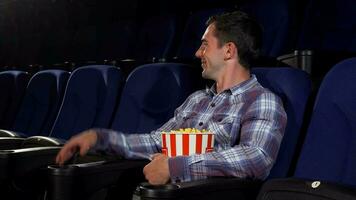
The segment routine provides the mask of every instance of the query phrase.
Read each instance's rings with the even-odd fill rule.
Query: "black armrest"
[[[48,167],[48,185],[47,194],[49,199],[63,200],[76,199],[90,199],[91,196],[97,192],[106,188],[115,186],[116,187],[115,191],[120,193],[120,199],[126,199],[123,197],[128,197],[132,196],[133,191],[138,183],[144,180],[142,169],[149,162],[144,160],[125,160],[109,159],[110,161],[104,158],[99,159],[95,162],[88,163],[67,165],[62,167],[54,165]]]
[[[262,181],[242,179],[238,178],[213,178],[209,179],[196,181],[162,185],[160,186],[154,186],[147,183],[141,183],[136,189],[133,199],[142,199],[140,200],[148,199],[152,200],[157,199],[222,199],[237,199],[241,200],[250,199],[255,199],[260,188],[262,184]]]
[[[267,181],[263,186],[258,196],[258,200],[267,200],[281,199],[282,196],[285,199],[301,199],[310,200],[314,199],[337,200],[356,200],[356,188],[333,183],[323,181],[313,180],[305,180],[293,178],[289,178],[287,179],[278,179]]]
[[[65,140],[60,139],[51,137],[39,136],[33,136],[25,139],[22,145],[22,148],[42,147],[47,146],[62,146],[65,144]]]
[[[14,137],[0,137],[0,150],[7,150],[25,148],[39,147],[50,146],[63,146],[65,142],[66,141],[56,138],[47,137],[41,136],[33,136],[31,137],[26,138]]]
[[[22,133],[17,132],[8,130],[0,129],[0,137],[26,137],[26,135]]]
[[[41,168],[55,163],[55,157],[61,148],[62,147],[38,147],[36,148],[30,148],[10,150],[4,150],[0,151],[0,181],[7,180],[30,173]]]

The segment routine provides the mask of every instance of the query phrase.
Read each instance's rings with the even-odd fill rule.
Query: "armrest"
[[[8,130],[2,129],[0,129],[0,137],[27,137],[25,134],[18,132]]]
[[[25,139],[23,143],[22,148],[42,147],[47,146],[62,146],[65,144],[65,140],[60,139],[51,137],[39,136],[33,136]]]
[[[48,167],[48,194],[49,199],[63,200],[72,199],[89,199],[94,194],[99,191],[113,186],[119,184],[115,192],[120,192],[120,199],[124,196],[132,196],[132,193],[136,185],[143,180],[142,168],[149,162],[144,160],[121,160],[103,157],[95,162],[67,165],[62,167],[55,165]]]
[[[134,195],[134,199],[142,199],[140,200],[149,199],[151,200],[156,199],[237,199],[241,200],[248,199],[255,199],[260,188],[262,184],[262,181],[242,179],[238,178],[213,178],[209,179],[187,182],[177,183],[173,184],[169,184],[158,186],[154,186],[147,183],[142,183],[137,187]]]
[[[24,138],[8,137],[0,137],[0,150],[5,150],[16,149],[21,148],[21,146],[23,142],[26,139]]]
[[[0,151],[0,181],[4,180],[8,180],[12,178],[24,175],[32,172],[48,165],[54,164],[55,160],[55,157],[61,148],[62,147],[38,147],[36,148],[30,148],[10,150],[4,150]]]
[[[285,199],[320,199],[347,200],[352,200],[356,199],[356,188],[354,188],[338,184],[316,180],[305,180],[293,178],[286,179],[278,179],[267,181],[263,186],[258,196],[257,200],[263,200],[267,199],[269,200],[280,199],[282,194]]]

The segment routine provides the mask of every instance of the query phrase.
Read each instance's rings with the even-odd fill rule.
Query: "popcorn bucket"
[[[200,154],[209,152],[213,151],[214,141],[214,135],[210,132],[200,132],[194,133],[173,131],[169,133],[167,132],[161,132],[162,146],[162,153],[170,157],[181,156],[187,156],[195,154]]]

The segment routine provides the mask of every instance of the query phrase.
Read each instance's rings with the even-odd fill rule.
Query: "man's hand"
[[[57,155],[56,159],[56,163],[60,165],[63,165],[65,161],[66,161],[71,158],[76,151],[79,151],[81,156],[83,156],[88,152],[90,148],[94,146],[97,140],[97,135],[95,131],[91,130],[87,130],[70,139],[64,146]]]
[[[152,161],[144,167],[143,172],[146,178],[150,184],[155,185],[159,185],[166,184],[170,180],[170,176],[168,162],[168,156],[167,156],[163,154],[154,154],[152,158]]]

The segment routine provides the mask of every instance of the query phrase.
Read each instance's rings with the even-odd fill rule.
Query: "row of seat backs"
[[[66,60],[83,61],[93,60],[133,58],[139,60],[150,61],[165,58],[177,57],[183,59],[194,59],[194,53],[198,47],[205,28],[204,24],[208,17],[214,14],[229,10],[232,8],[223,8],[197,11],[187,17],[184,28],[177,27],[177,21],[182,20],[182,16],[169,15],[153,17],[143,20],[144,22],[137,27],[137,23],[133,21],[120,21],[115,24],[85,27],[74,32],[63,30],[47,35],[43,48],[39,54],[43,54],[41,62],[53,61],[62,62]],[[333,1],[327,4],[319,0],[312,0],[308,1],[300,30],[296,30],[298,26],[296,14],[293,7],[297,3],[287,0],[274,0],[267,3],[261,0],[254,0],[240,3],[238,8],[254,16],[263,28],[263,46],[261,52],[263,56],[276,58],[295,49],[328,50],[342,52],[355,52],[354,47],[355,18],[353,14],[355,3],[351,0]],[[181,36],[176,32],[182,32]]]
[[[210,16],[219,13],[230,10],[232,8],[219,8],[196,11],[186,17],[187,19],[180,14],[173,14],[148,18],[143,20],[143,23],[137,23],[133,20],[122,20],[110,25],[88,26],[75,31],[61,30],[49,35],[45,36],[47,41],[42,45],[37,43],[38,49],[43,49],[37,54],[42,54],[43,62],[54,60],[58,62],[62,62],[66,60],[83,61],[88,61],[108,59],[122,59],[131,58],[142,61],[148,61],[157,60],[163,58],[169,59],[175,57],[185,60],[188,59],[194,59],[194,53],[199,46],[201,38],[205,29],[205,23]],[[285,39],[288,35],[287,33],[291,16],[290,15],[287,1],[280,1],[267,4],[262,1],[253,1],[250,3],[245,3],[241,9],[256,16],[257,20],[264,26],[264,41],[262,53],[265,56],[278,56],[285,52]],[[263,11],[273,9],[274,16],[266,15]],[[37,56],[33,55],[32,59]]]
[[[154,17],[149,19],[144,23],[139,32],[139,36],[136,42],[136,47],[133,51],[135,55],[134,57],[143,60],[150,60],[153,58],[170,58],[175,57],[184,60],[189,60],[194,59],[194,55],[200,44],[202,36],[206,28],[205,24],[209,17],[213,15],[225,12],[231,10],[226,8],[214,8],[216,9],[201,10],[193,13],[188,16],[180,36],[175,32],[180,29],[177,26],[178,17],[173,15],[169,15],[161,17]],[[289,11],[289,5],[287,1],[279,1],[268,4],[263,1],[252,1],[241,7],[240,10],[244,11],[254,16],[263,26],[263,35],[264,41],[261,52],[264,56],[275,57],[287,52],[287,46],[293,41],[288,41],[289,31],[292,25],[292,17]],[[115,30],[126,31],[130,31],[130,27],[125,24],[123,28],[119,28],[120,24],[117,24],[117,28],[112,29],[111,33],[107,33],[110,37],[103,37],[104,41],[98,44],[106,46],[114,45],[114,48],[103,48],[98,51],[106,55],[110,55],[114,58],[120,57],[120,53],[124,49],[129,49],[129,34],[121,34],[122,37],[126,39],[125,47],[116,45],[113,41],[118,40],[117,34],[114,34]],[[266,11],[273,9],[273,16],[266,15]],[[130,56],[126,54],[125,56]]]
[[[159,127],[172,116],[175,108],[179,106],[190,93],[203,86],[199,74],[201,70],[182,64],[164,63],[144,65],[138,68],[130,75],[125,84],[119,68],[101,65],[81,67],[74,71],[69,78],[62,102],[60,97],[64,90],[66,80],[70,74],[60,70],[48,70],[40,72],[32,77],[24,100],[13,130],[20,131],[28,135],[39,135],[50,136],[68,140],[72,135],[92,127],[109,128],[114,120],[112,128],[128,132],[144,132]],[[120,100],[121,88],[124,87],[123,94]]]
[[[100,117],[101,107],[105,107],[105,103],[108,105],[108,109],[112,109],[111,105],[116,101],[117,94],[119,91],[121,77],[120,70],[114,67],[104,66],[87,66],[79,69],[73,72],[69,79],[70,73],[62,70],[46,70],[38,72],[30,79],[21,105],[18,112],[11,113],[17,116],[14,122],[8,129],[17,132],[26,136],[40,135],[47,136],[54,130],[62,131],[61,127],[64,125],[68,129],[62,130],[66,133],[70,130],[76,131],[74,126],[83,128],[94,125],[92,121],[96,122],[95,116]],[[109,123],[110,118],[97,122],[99,125],[104,125]],[[76,115],[78,112],[86,115],[77,120]],[[104,99],[112,99],[112,102],[95,102]],[[90,122],[84,121],[90,118]],[[65,98],[62,105],[63,95]],[[66,134],[73,134],[72,131]],[[71,114],[66,113],[69,110]],[[67,93],[64,95],[64,90]],[[89,114],[94,113],[94,116]],[[111,89],[112,91],[105,91]],[[72,121],[65,121],[68,119]]]

